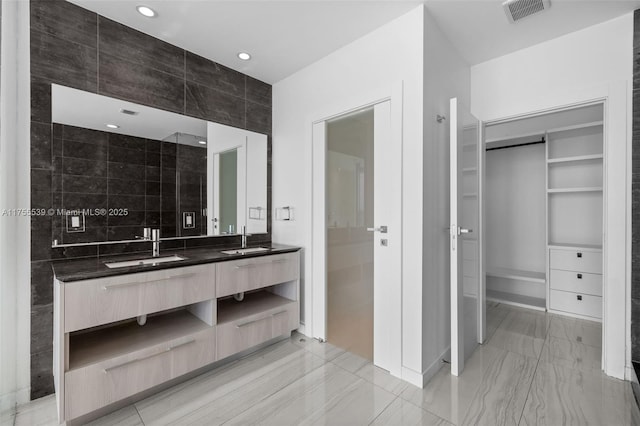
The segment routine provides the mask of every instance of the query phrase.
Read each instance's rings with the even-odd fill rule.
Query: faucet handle
[[[147,240],[151,239],[151,229],[150,227],[147,227],[143,228],[143,236],[135,236],[135,239],[140,239]]]

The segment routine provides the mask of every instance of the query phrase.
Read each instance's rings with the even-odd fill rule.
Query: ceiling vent
[[[134,116],[139,114],[139,112],[137,111],[130,110],[122,108],[121,110],[120,108],[120,112],[127,115],[131,115]]]
[[[506,0],[502,5],[509,20],[513,23],[529,16],[550,8],[550,0]]]

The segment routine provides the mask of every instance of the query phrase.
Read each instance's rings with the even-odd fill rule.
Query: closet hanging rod
[[[544,137],[541,140],[537,141],[523,143],[519,144],[509,145],[497,147],[488,147],[484,150],[488,151],[504,149],[509,148],[519,147],[538,144],[545,143],[546,143],[546,141]]]

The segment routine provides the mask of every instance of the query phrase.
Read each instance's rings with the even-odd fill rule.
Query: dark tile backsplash
[[[158,141],[148,141],[144,151],[125,137],[115,140],[81,129],[65,129],[51,123],[51,83],[58,84],[271,135],[271,86],[255,79],[62,0],[31,0],[31,169],[32,207],[62,208],[71,205],[105,208],[117,204],[132,210],[132,215],[125,218],[104,218],[88,227],[83,238],[90,234],[96,239],[117,238],[141,227],[141,223],[161,227],[164,234],[175,231],[182,217],[174,212],[194,210],[206,192],[206,182],[200,186],[198,173],[192,173],[196,160],[187,152],[163,152]],[[52,279],[49,260],[105,256],[151,250],[148,243],[122,243],[113,245],[50,248],[53,232],[61,232],[64,226],[62,218],[55,217],[32,217],[31,228],[32,265],[31,386],[31,397],[36,398],[53,392],[52,361]],[[215,247],[240,244],[239,236],[163,241],[160,249],[166,251],[197,247]],[[269,136],[267,193],[269,209],[271,205],[271,140]],[[251,237],[251,241],[265,243],[270,241],[271,213],[268,209],[268,234]],[[184,172],[177,178],[165,172],[166,168]],[[178,196],[184,190],[189,192],[187,197]],[[128,186],[120,176],[128,176]],[[173,186],[174,192],[163,191]]]
[[[632,361],[640,361],[640,9],[634,12],[634,29],[633,54],[634,58],[633,73],[633,108],[632,167],[633,171],[632,178],[632,283],[631,304],[632,308],[631,321]]]

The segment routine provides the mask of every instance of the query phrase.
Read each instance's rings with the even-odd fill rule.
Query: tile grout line
[[[140,413],[136,404],[134,402],[133,406],[143,426],[145,426],[145,423]]]
[[[391,400],[389,404],[382,409],[379,414],[372,419],[371,422],[368,423],[368,425],[372,425],[376,420],[377,419],[392,405],[396,400],[400,398],[399,395],[397,396],[395,396],[395,398]]]
[[[531,394],[531,390],[535,381],[538,368],[543,354],[544,348],[549,337],[550,320],[546,328],[546,332],[544,341],[542,349],[538,357],[536,364],[529,387],[522,410],[518,423],[518,426],[521,424],[525,409],[528,401]]]

